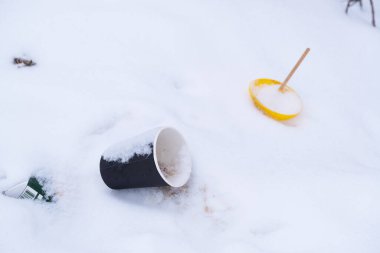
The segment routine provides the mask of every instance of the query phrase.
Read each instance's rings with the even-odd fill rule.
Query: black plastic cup
[[[131,139],[110,146],[103,154],[100,161],[100,171],[102,179],[107,186],[112,189],[120,189],[163,186],[180,187],[186,184],[190,176],[192,164],[190,155],[185,141],[181,134],[173,128],[167,127],[162,127],[148,131]]]

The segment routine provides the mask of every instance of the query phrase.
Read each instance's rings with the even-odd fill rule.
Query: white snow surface
[[[60,194],[57,204],[40,203],[0,196],[0,252],[202,252],[329,253],[380,252],[380,113],[379,87],[380,29],[370,26],[370,10],[368,2],[364,1],[364,10],[354,5],[348,15],[344,14],[345,0],[300,1],[204,0],[182,1],[167,0],[111,1],[93,0],[89,1],[3,0],[0,4],[0,191],[36,173],[52,179],[52,187]],[[193,170],[189,183],[179,190],[163,188],[112,191],[102,181],[99,171],[100,156],[109,145],[161,125],[176,127],[184,136],[192,156]],[[283,124],[268,118],[255,108],[247,93],[250,80],[266,77],[282,81],[306,46],[312,50],[290,82],[305,103],[303,113],[293,121]],[[20,68],[12,64],[12,58],[24,55],[30,57],[38,65]],[[375,6],[380,14],[380,0],[374,0]]]

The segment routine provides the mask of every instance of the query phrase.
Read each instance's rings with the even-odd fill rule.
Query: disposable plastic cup
[[[44,189],[45,179],[40,179],[40,180],[33,176],[29,178],[29,179],[17,184],[2,192],[6,196],[15,198],[20,199],[26,199],[39,200],[47,202],[52,202],[53,200],[53,196],[49,196]]]
[[[102,154],[100,161],[100,171],[102,179],[107,186],[112,189],[120,189],[163,186],[180,187],[184,185],[189,179],[192,165],[189,150],[183,137],[176,129],[169,127],[162,127],[148,131],[133,138],[122,141],[111,146]]]

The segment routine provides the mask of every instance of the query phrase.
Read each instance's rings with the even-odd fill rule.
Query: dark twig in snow
[[[37,64],[30,59],[18,58],[14,58],[13,62],[17,65],[24,64],[24,66],[32,66]]]
[[[370,0],[371,7],[372,19],[372,24],[375,28],[376,26],[375,17],[375,13],[373,0]]]
[[[347,15],[349,8],[355,4],[355,3],[359,2],[361,8],[363,6],[362,4],[362,0],[348,0],[347,3],[346,9],[345,11]]]
[[[354,5],[355,3],[359,2],[361,8],[363,7],[362,0],[348,0],[347,3],[345,11],[346,15],[347,14],[350,7]],[[373,0],[369,0],[370,2],[371,7],[372,23],[373,26],[376,27],[375,17],[375,13]]]

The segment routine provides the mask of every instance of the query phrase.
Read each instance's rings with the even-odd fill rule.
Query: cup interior
[[[154,159],[159,172],[161,176],[170,186],[175,187],[180,187],[184,185],[188,180],[190,176],[192,164],[190,154],[185,141],[181,134],[173,128],[164,128],[159,131],[156,137],[154,148]]]

